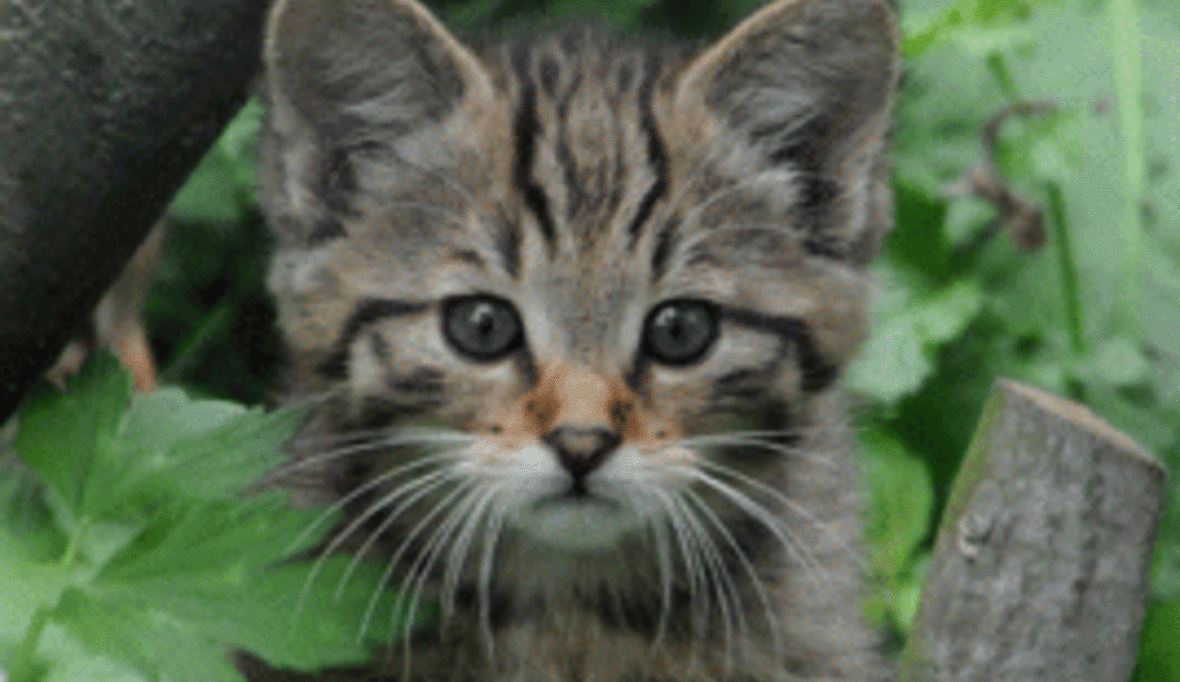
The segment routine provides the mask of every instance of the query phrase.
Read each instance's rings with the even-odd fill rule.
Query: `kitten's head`
[[[438,453],[435,489],[417,481],[404,490],[427,490],[439,504],[481,515],[548,546],[582,552],[603,549],[664,521],[677,527],[694,488],[724,493],[713,477],[762,466],[725,460],[715,447],[725,433],[731,445],[776,433],[788,438],[802,432],[865,332],[869,286],[864,269],[892,221],[886,173],[880,154],[898,71],[896,24],[881,0],[784,0],[765,7],[717,43],[696,54],[625,45],[591,31],[576,28],[523,43],[467,48],[414,0],[279,0],[270,19],[265,55],[270,119],[262,150],[264,203],[281,242],[270,278],[288,343],[301,367],[336,398],[334,430],[382,428],[391,440],[405,427],[429,424]],[[376,458],[379,473],[427,459],[400,452]],[[769,444],[753,451],[764,460],[783,457]]]

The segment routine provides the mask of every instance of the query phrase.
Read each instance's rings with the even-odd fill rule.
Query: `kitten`
[[[888,679],[889,673],[862,618],[856,473],[837,378],[865,334],[871,285],[866,267],[891,223],[891,199],[882,147],[898,72],[898,28],[882,0],[783,0],[770,4],[704,51],[656,49],[578,27],[516,43],[464,46],[415,0],[278,0],[264,43],[269,120],[261,141],[263,203],[280,242],[270,277],[301,397],[317,396],[315,417],[293,448],[301,465],[284,481],[308,499],[347,499],[348,520],[329,547],[385,557],[404,605],[439,604],[438,625],[406,636],[375,669],[339,673],[337,678],[488,682],[657,682]],[[253,664],[256,680],[274,676]]]

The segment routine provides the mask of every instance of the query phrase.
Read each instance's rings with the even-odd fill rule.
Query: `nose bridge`
[[[593,372],[582,368],[565,367],[560,369],[553,378],[551,387],[554,409],[552,425],[570,425],[611,427],[611,404],[616,398],[608,380]]]

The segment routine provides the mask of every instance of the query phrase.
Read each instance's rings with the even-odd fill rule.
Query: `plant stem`
[[[1119,230],[1123,238],[1122,279],[1124,313],[1128,323],[1134,325],[1136,318],[1136,306],[1139,300],[1139,280],[1141,265],[1142,238],[1139,208],[1143,191],[1144,169],[1142,140],[1141,79],[1141,36],[1135,0],[1108,0],[1107,17],[1109,23],[1118,103],[1119,124],[1123,145],[1123,171],[1125,188],[1122,220]]]
[[[1059,184],[1050,180],[1046,185],[1049,216],[1054,235],[1054,241],[1057,247],[1059,267],[1072,352],[1079,355],[1085,352],[1084,327],[1077,270],[1072,253],[1072,245],[1066,219],[1063,193]]]

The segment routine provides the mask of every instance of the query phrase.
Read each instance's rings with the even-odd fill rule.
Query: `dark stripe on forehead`
[[[647,150],[648,162],[657,178],[641,200],[637,213],[628,228],[629,238],[629,247],[633,247],[638,240],[643,225],[653,212],[655,205],[667,192],[667,153],[659,133],[652,107],[652,100],[656,82],[662,70],[662,63],[658,55],[649,54],[645,64],[644,80],[640,86],[637,97],[640,114],[640,126],[648,137]]]
[[[356,306],[346,321],[334,345],[334,350],[317,368],[320,374],[332,379],[343,379],[347,377],[349,349],[353,341],[366,327],[379,320],[389,317],[398,317],[421,314],[433,308],[434,304],[429,302],[396,300],[390,299],[364,299]]]
[[[541,133],[536,108],[536,88],[531,79],[527,48],[521,48],[512,60],[520,83],[520,101],[514,123],[515,155],[513,178],[516,186],[523,196],[526,205],[534,216],[547,243],[552,248],[555,244],[556,236],[554,223],[549,213],[548,200],[541,186],[533,181],[532,174],[536,137]]]
[[[772,315],[744,308],[729,306],[718,306],[724,320],[760,331],[777,335],[794,344],[797,350],[802,378],[802,390],[809,393],[820,392],[831,386],[839,375],[839,367],[826,361],[815,345],[808,325],[802,319]]]
[[[656,284],[666,274],[668,262],[675,242],[676,230],[679,226],[679,216],[668,219],[664,222],[656,236],[652,253],[651,270],[651,283]]]
[[[581,83],[581,73],[575,73],[567,91],[559,102],[556,110],[559,129],[556,154],[563,171],[566,189],[566,220],[573,220],[584,199],[584,192],[578,180],[576,165],[568,138],[568,129],[566,124],[570,107],[574,96]]]

